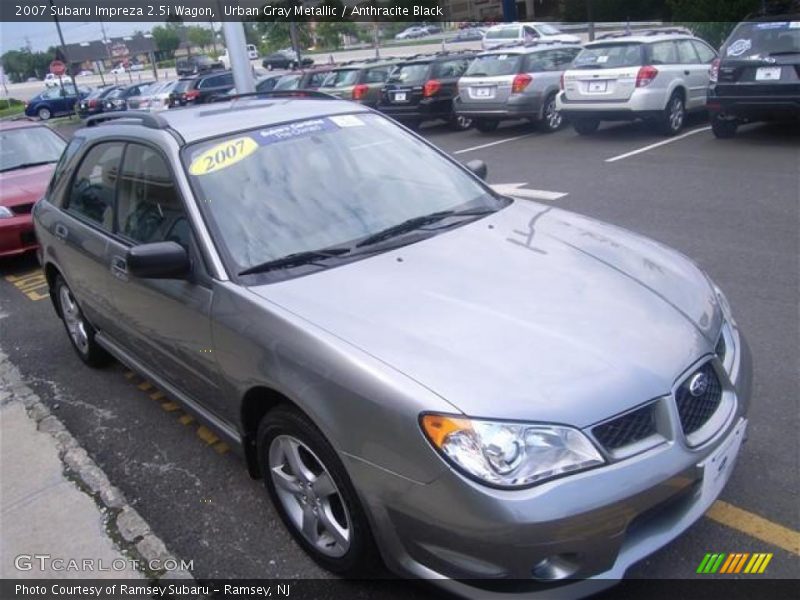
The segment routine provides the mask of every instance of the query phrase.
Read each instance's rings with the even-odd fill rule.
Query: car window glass
[[[116,231],[133,241],[144,243],[167,241],[174,241],[188,248],[188,236],[189,228],[180,226],[181,221],[187,220],[170,172],[162,156],[150,148],[136,144],[129,144],[126,150],[120,175],[117,197],[117,218]]]
[[[580,69],[589,69],[614,68],[636,66],[640,66],[642,62],[641,44],[635,43],[612,43],[594,45],[583,49],[574,60],[574,67]]]
[[[509,40],[519,38],[519,26],[507,26],[495,29],[491,29],[484,35],[488,39],[505,39]]]
[[[390,71],[390,67],[381,67],[368,70],[365,77],[365,83],[381,83],[385,82],[388,77]]]
[[[55,169],[49,185],[47,195],[49,196],[62,180],[67,171],[66,167],[70,160],[73,158],[84,142],[84,138],[80,137],[73,137],[64,150],[61,155]],[[51,197],[50,202],[57,202],[56,198]]]
[[[441,61],[434,69],[435,77],[447,78],[458,77],[462,76],[466,70],[469,62],[465,59],[460,59],[456,60]]]
[[[300,79],[300,75],[287,75],[281,77],[276,84],[274,88],[276,90],[288,90],[297,88]]]
[[[90,220],[111,231],[113,224],[113,206],[115,191],[123,145],[119,143],[102,143],[92,148],[83,159],[74,179],[70,191],[67,210]]]
[[[692,43],[696,51],[699,56],[700,62],[705,63],[709,63],[716,58],[716,54],[710,47],[703,43],[695,40],[690,43]]]
[[[674,41],[668,41],[666,42],[660,42],[652,44],[650,48],[650,53],[651,57],[650,62],[653,64],[677,64],[678,62],[676,48]]]
[[[490,54],[479,56],[472,61],[465,73],[465,76],[478,77],[503,76],[517,73],[522,59],[519,54]]]
[[[347,87],[355,84],[359,73],[359,69],[346,69],[344,70],[338,70],[328,73],[323,82],[321,87]]]
[[[681,64],[698,64],[700,61],[694,49],[694,47],[689,40],[679,40],[677,43],[678,59]]]
[[[429,67],[429,63],[415,63],[411,64],[402,65],[392,73],[391,80],[407,84],[411,84],[422,83],[427,77]]]

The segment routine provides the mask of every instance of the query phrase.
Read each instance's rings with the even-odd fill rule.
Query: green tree
[[[152,34],[159,52],[163,54],[162,58],[172,58],[180,43],[180,37],[175,27],[156,26],[152,30]]]
[[[211,44],[213,39],[213,35],[210,29],[198,26],[190,26],[186,28],[186,33],[188,41],[193,45],[198,46],[202,48]]]
[[[317,39],[317,45],[326,48],[339,48],[343,35],[357,36],[359,27],[354,23],[347,21],[344,22],[340,21],[326,22],[318,22],[315,32]]]
[[[25,81],[27,78],[34,77],[41,80],[48,71],[50,62],[55,58],[55,48],[49,48],[47,52],[33,52],[26,48],[18,50],[11,50],[6,52],[0,57],[4,70],[11,81],[16,83]]]
[[[719,47],[737,24],[749,14],[754,13],[761,8],[761,0],[666,0],[671,12],[672,20],[688,27],[697,35],[703,38],[715,47]]]

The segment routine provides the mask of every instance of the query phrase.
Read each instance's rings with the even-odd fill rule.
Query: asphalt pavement
[[[629,577],[690,579],[707,552],[774,552],[768,575],[775,578],[797,578],[800,571],[798,552],[800,470],[798,357],[800,326],[798,315],[800,202],[800,130],[780,125],[759,124],[742,127],[735,140],[715,140],[703,118],[691,119],[683,136],[667,140],[640,124],[605,125],[594,137],[580,137],[570,127],[549,136],[524,123],[512,123],[486,135],[476,131],[452,132],[439,124],[422,128],[422,135],[460,160],[481,159],[488,163],[490,184],[520,184],[530,197],[559,197],[546,203],[594,217],[651,237],[684,252],[708,272],[729,297],[735,317],[748,338],[755,358],[755,379],[748,440],[718,507],[669,546],[632,568]],[[140,377],[118,364],[103,370],[89,370],[75,356],[62,325],[54,313],[33,258],[0,262],[0,346],[44,403],[50,407],[158,535],[180,557],[193,560],[195,578],[322,578],[330,576],[312,563],[286,533],[259,482],[249,479],[243,463],[208,429],[199,425]],[[375,591],[354,582],[353,597],[373,597]]]

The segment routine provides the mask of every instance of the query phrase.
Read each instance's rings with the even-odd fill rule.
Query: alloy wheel
[[[684,109],[682,100],[677,96],[673,98],[670,107],[669,120],[669,124],[672,131],[676,132],[680,130],[683,124],[684,116]]]
[[[45,108],[41,108],[38,112],[38,117],[39,115],[40,120],[49,120],[51,116],[51,112],[49,109]]]
[[[70,291],[66,286],[61,286],[59,293],[59,299],[65,324],[71,339],[81,354],[87,355],[89,351],[89,341],[85,322],[78,306]]]
[[[305,540],[321,553],[331,557],[342,557],[350,548],[352,529],[352,520],[340,492],[328,470],[310,448],[298,439],[289,435],[279,435],[273,439],[269,449],[269,465],[271,477],[278,497],[291,522],[301,534]]]
[[[563,115],[557,110],[555,97],[552,97],[545,107],[545,119],[549,129],[556,130],[560,127],[563,121]]]

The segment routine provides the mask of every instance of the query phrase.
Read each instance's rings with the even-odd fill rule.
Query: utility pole
[[[63,35],[58,19],[53,8],[53,0],[49,0],[49,4],[51,8],[51,13],[54,14],[53,18],[58,32],[63,56],[71,79],[76,97],[78,96],[78,88],[71,68],[71,64],[69,60]],[[63,87],[63,83],[61,83],[62,92],[64,91]],[[59,78],[60,82],[61,78]]]
[[[592,0],[587,0],[587,10],[588,32],[588,41],[594,41],[595,37],[595,24],[593,20],[593,4]]]
[[[226,21],[221,22],[226,42],[227,51],[234,79],[234,83],[237,93],[242,94],[255,92],[255,87],[250,63],[246,49],[246,39],[242,22]]]

